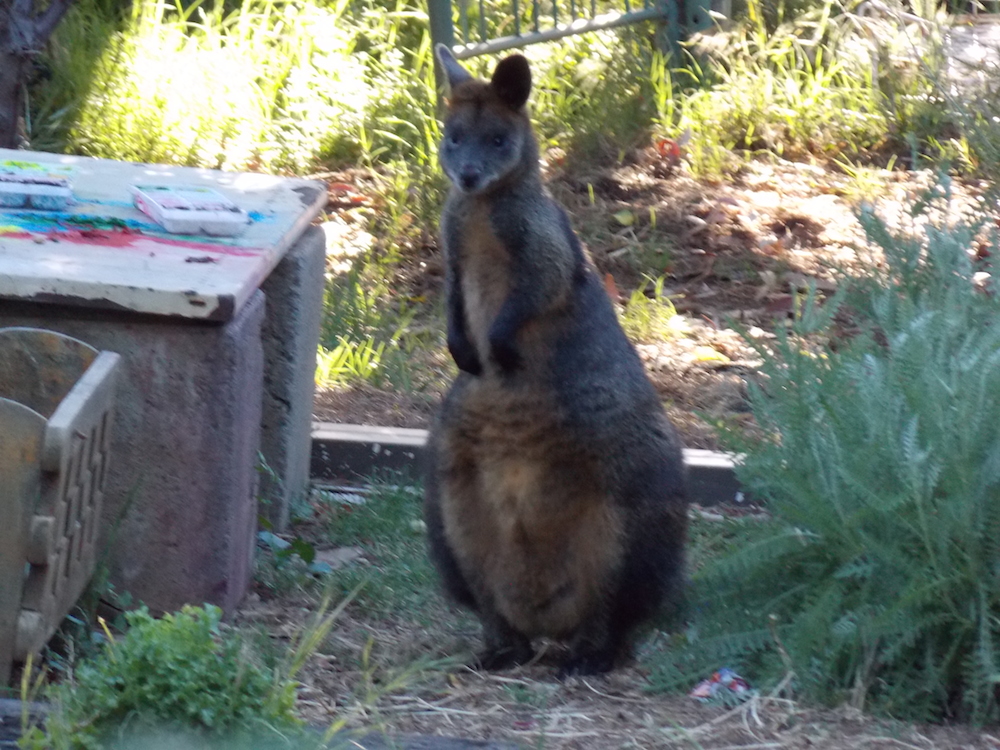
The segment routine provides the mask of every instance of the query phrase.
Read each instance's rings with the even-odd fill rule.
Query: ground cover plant
[[[143,607],[124,613],[122,628],[114,631],[101,618],[102,644],[83,657],[73,657],[72,640],[67,640],[70,656],[47,661],[63,667],[59,680],[46,685],[44,669],[36,672],[29,660],[21,675],[21,695],[25,708],[19,747],[28,750],[102,750],[108,748],[148,747],[296,749],[319,747],[341,728],[338,722],[308,732],[295,711],[297,675],[327,635],[355,592],[346,594],[332,610],[330,596],[313,599],[313,615],[298,625],[285,649],[260,649],[251,631],[242,631],[222,622],[222,611],[213,605],[189,606],[156,619]],[[42,698],[50,704],[46,716],[36,719],[28,715],[28,701]]]
[[[211,606],[203,608],[187,607],[156,621],[144,608],[127,613],[128,631],[118,639],[107,630],[108,642],[98,655],[75,665],[75,671],[46,695],[55,706],[43,729],[33,728],[22,739],[22,748],[100,748],[114,743],[120,734],[151,735],[160,732],[187,732],[218,738],[242,734],[247,737],[263,733],[280,735],[294,727],[294,684],[284,676],[270,674],[251,658],[238,636],[220,629],[221,610]],[[31,680],[30,670],[24,680]]]

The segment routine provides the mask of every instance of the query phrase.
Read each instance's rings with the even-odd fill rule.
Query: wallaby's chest
[[[458,278],[464,302],[467,330],[481,353],[488,352],[488,331],[509,293],[512,282],[512,260],[510,251],[496,234],[486,207],[477,206],[465,212],[460,219],[455,246],[448,249],[457,255],[458,267]]]

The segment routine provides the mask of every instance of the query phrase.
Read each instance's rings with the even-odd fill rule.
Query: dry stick
[[[784,691],[793,679],[794,679],[795,675],[793,671],[788,671],[775,688],[768,694],[767,699],[772,701],[783,700],[788,700],[788,702],[793,703],[793,702],[787,699],[778,699],[777,696]]]
[[[757,711],[757,707],[761,703],[787,704],[788,709],[794,709],[796,703],[789,699],[783,699],[775,697],[775,693],[783,690],[789,681],[794,677],[794,673],[789,672],[770,695],[763,697],[755,696],[746,702],[729,710],[723,714],[690,729],[681,727],[685,735],[694,736],[708,731],[714,727],[736,716],[741,716],[744,721],[744,726],[751,735],[757,737],[746,722],[746,713],[752,710],[756,722],[763,728],[764,724]]]
[[[884,736],[886,737],[867,737],[860,740],[865,744],[869,744],[875,742],[888,742],[897,744],[909,750],[925,750],[921,746],[912,744],[892,737]]]
[[[586,679],[582,679],[581,681],[585,687],[600,697],[611,700],[644,704],[647,703],[643,699],[623,696],[615,696],[598,690],[591,685]]]
[[[771,613],[768,617],[768,626],[771,634],[787,672],[794,674],[791,658],[780,639],[777,632],[777,615]]]
[[[548,652],[549,648],[549,643],[545,642],[541,647],[528,662],[523,665],[525,668],[533,666]]]
[[[682,727],[678,727],[686,735],[693,735],[705,732],[735,716],[745,709],[745,705],[740,705],[708,721],[689,729]]]
[[[756,711],[757,704],[759,703],[759,696],[755,695],[743,704],[743,710],[741,717],[744,729],[753,739],[759,742],[762,740],[750,726],[748,717],[752,715],[759,727],[763,727],[764,725]]]

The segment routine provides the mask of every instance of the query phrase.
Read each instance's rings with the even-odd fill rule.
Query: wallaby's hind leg
[[[438,447],[433,437],[428,445],[427,452],[429,470],[425,480],[426,484],[424,508],[424,519],[426,523],[429,555],[442,580],[445,591],[456,603],[477,610],[477,605],[468,583],[461,571],[454,553],[446,538],[441,507],[440,484],[437,473]]]
[[[608,612],[596,612],[570,643],[570,656],[558,672],[561,678],[577,675],[590,675],[603,673],[611,670],[627,650],[627,633],[619,630],[612,614]]]
[[[630,517],[626,535],[629,541],[615,585],[611,588],[602,612],[594,614],[572,640],[570,660],[561,668],[564,675],[607,672],[630,655],[636,628],[659,612],[665,601],[676,616],[682,610],[684,563],[683,547],[686,539],[687,521],[686,505],[678,498],[678,485],[663,477],[661,473],[653,476],[656,480],[647,491],[656,500],[637,500],[637,507],[648,511],[635,513]]]
[[[476,666],[488,671],[497,671],[520,665],[530,661],[534,655],[530,640],[524,635],[513,628],[491,604],[482,602],[478,612],[483,628],[484,649],[476,657]]]

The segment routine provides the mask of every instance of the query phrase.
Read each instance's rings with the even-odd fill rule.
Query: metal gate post
[[[454,45],[454,32],[451,0],[428,0],[428,14],[434,60],[435,79],[439,98],[444,90],[446,81],[443,71],[433,51],[439,43],[446,45],[450,50]]]
[[[662,20],[658,21],[655,36],[656,46],[663,54],[669,56],[669,60],[675,65],[681,57],[681,38],[680,15],[678,11],[678,2],[683,4],[684,0],[656,0],[662,11]]]

